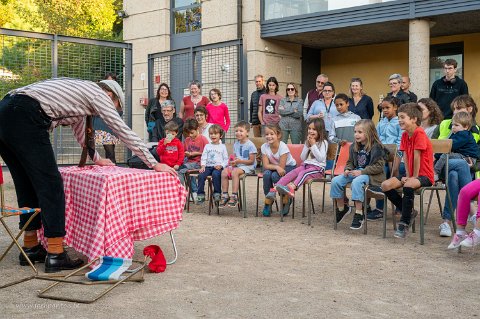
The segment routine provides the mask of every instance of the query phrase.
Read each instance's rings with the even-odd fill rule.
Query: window
[[[430,87],[432,86],[433,82],[439,79],[445,75],[443,70],[444,64],[445,59],[455,59],[457,62],[457,71],[456,75],[463,79],[464,68],[463,70],[463,59],[464,47],[463,42],[458,42],[454,43],[443,44],[435,45],[430,46]]]
[[[201,28],[201,5],[200,0],[172,0],[173,31],[174,34],[177,34],[195,31],[199,31]]]

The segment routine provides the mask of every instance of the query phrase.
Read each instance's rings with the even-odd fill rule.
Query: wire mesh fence
[[[233,127],[238,120],[246,119],[246,106],[243,102],[245,94],[246,85],[244,85],[243,58],[242,45],[240,41],[233,41],[219,44],[196,47],[189,49],[154,54],[149,56],[149,97],[154,97],[159,85],[164,82],[169,84],[178,113],[182,98],[189,94],[188,85],[192,80],[199,80],[202,84],[202,95],[208,96],[209,91],[214,88],[220,89],[222,96],[222,100],[228,107],[231,121],[231,125],[226,135],[227,142],[233,142],[235,138]]]
[[[107,72],[111,72],[117,74],[117,80],[124,89],[131,88],[131,65],[126,62],[132,60],[127,58],[131,53],[131,46],[127,44],[108,41],[95,40],[5,29],[0,29],[0,93],[1,97],[5,96],[10,90],[53,77],[69,77],[95,81],[102,80]],[[57,127],[51,135],[52,144],[58,164],[71,165],[78,163],[82,149],[73,135],[70,127]],[[128,89],[125,93],[127,104],[122,116],[127,124],[131,124],[131,93]],[[121,144],[116,147],[116,157],[118,163],[125,163],[128,155],[128,150]],[[103,150],[101,146],[97,149],[103,154]]]

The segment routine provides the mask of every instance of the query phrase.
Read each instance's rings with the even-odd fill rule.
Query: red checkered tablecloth
[[[66,204],[66,235],[64,240],[67,245],[84,254],[91,260],[99,256],[110,256],[126,258],[132,258],[134,254],[134,241],[143,240],[157,236],[177,228],[181,219],[186,197],[186,191],[177,178],[167,173],[160,173],[152,171],[111,166],[89,166],[80,168],[75,166],[60,168],[64,184]]]

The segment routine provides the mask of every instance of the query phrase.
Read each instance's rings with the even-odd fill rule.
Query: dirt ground
[[[314,215],[312,226],[308,226],[305,218],[301,218],[301,200],[297,200],[297,212],[294,220],[289,216],[282,224],[277,212],[271,218],[255,217],[255,179],[248,178],[248,218],[244,219],[236,209],[228,208],[221,210],[220,215],[206,213],[207,206],[193,206],[175,233],[179,254],[178,261],[161,274],[147,273],[145,283],[131,283],[123,285],[95,303],[86,305],[36,298],[37,291],[49,285],[46,281],[34,280],[1,290],[0,318],[7,318],[194,318],[433,318],[472,317],[478,315],[478,274],[480,253],[470,250],[459,253],[445,250],[451,239],[438,237],[438,227],[440,221],[438,205],[434,205],[426,230],[426,245],[419,245],[419,233],[410,234],[406,240],[394,240],[390,218],[386,240],[381,238],[381,222],[370,222],[368,235],[349,229],[351,218],[339,225],[338,230],[332,230],[332,200],[327,196],[326,213]],[[21,276],[28,269],[18,266],[18,252],[12,250],[0,266],[1,281]],[[167,234],[162,237],[136,243],[136,250],[139,254],[147,244],[160,244],[168,259],[173,255]],[[89,293],[73,286],[61,291],[62,295],[90,294],[100,287],[90,287]],[[6,198],[9,203],[16,203],[11,180],[7,172]],[[315,202],[318,212],[321,201],[320,186],[315,186]],[[0,249],[6,247],[7,237],[2,228],[0,232]],[[15,227],[17,221],[10,217],[8,223]]]

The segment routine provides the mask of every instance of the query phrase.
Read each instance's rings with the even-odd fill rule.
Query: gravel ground
[[[1,318],[209,318],[448,318],[464,316],[475,316],[479,313],[476,301],[480,291],[476,284],[480,255],[473,250],[465,250],[460,253],[445,250],[451,239],[439,237],[437,227],[441,221],[438,206],[434,204],[426,231],[426,245],[419,245],[419,233],[410,233],[406,240],[393,239],[392,223],[389,218],[387,239],[381,238],[381,222],[370,222],[368,235],[349,229],[351,218],[341,223],[335,232],[332,226],[332,201],[327,197],[326,214],[316,213],[311,227],[301,215],[301,199],[297,201],[297,213],[293,221],[290,216],[282,224],[277,213],[269,218],[254,216],[255,180],[251,178],[247,180],[249,217],[244,219],[236,209],[228,208],[221,210],[220,215],[206,213],[207,206],[193,206],[175,233],[179,254],[178,261],[161,274],[146,273],[144,283],[130,283],[121,286],[94,304],[86,305],[37,298],[35,294],[49,283],[35,280],[1,290]],[[12,251],[0,265],[1,280],[20,277],[28,269],[18,267],[18,251]],[[168,258],[172,256],[168,235],[136,243],[136,250],[139,254],[146,245],[159,243]],[[84,296],[98,291],[98,287],[90,287],[85,291],[76,285],[60,290],[60,294]],[[6,200],[13,205],[16,201],[12,183],[7,172]],[[7,246],[7,234],[0,230],[0,249]],[[317,210],[321,201],[320,187],[316,186],[314,191]],[[17,221],[11,218],[7,222],[15,228]]]

